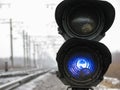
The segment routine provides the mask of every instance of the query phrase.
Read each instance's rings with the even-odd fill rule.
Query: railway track
[[[22,71],[24,70],[18,71],[6,72],[4,72],[0,73],[0,78],[10,77],[19,76],[23,76],[31,74],[37,71],[40,71],[42,69],[36,68],[34,69],[26,70]]]
[[[37,71],[31,74],[23,76],[22,77],[17,79],[4,84],[0,86],[0,90],[11,90],[16,88],[34,79],[41,75],[45,74],[51,71],[52,70],[46,70],[42,71]]]

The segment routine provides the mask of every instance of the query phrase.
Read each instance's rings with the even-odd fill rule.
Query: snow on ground
[[[20,76],[18,76],[14,77],[4,78],[0,78],[0,85],[2,85],[11,81],[21,78]]]
[[[61,81],[60,82],[58,78],[55,77],[57,76],[49,73],[46,74],[39,77],[24,85],[19,87],[19,88],[13,90],[66,90],[67,87],[64,85],[63,85]]]
[[[20,78],[22,76],[13,76],[15,75],[22,74],[20,75],[28,74],[24,71],[20,71],[13,70],[6,72],[2,72],[1,70],[0,75],[0,85],[4,84],[9,82]],[[5,77],[4,78],[4,76],[5,76]],[[9,77],[8,78],[8,76],[9,76]],[[11,78],[11,76],[12,76],[12,77]]]
[[[38,68],[34,68],[34,69],[20,70],[13,70],[6,72],[0,72],[0,85],[2,85],[9,82],[13,81],[22,77],[29,74],[33,73],[38,70],[41,70]]]
[[[116,78],[104,77],[105,80],[109,82],[112,82],[113,85],[115,85],[119,83],[120,83],[120,80],[119,80]]]
[[[22,86],[21,86],[18,88],[13,90],[67,90],[67,86],[63,85],[63,83],[58,79],[54,73],[48,73],[46,74],[41,76]],[[120,85],[120,82],[118,79],[105,77],[105,80],[99,85],[95,88],[93,89],[96,90],[120,90],[120,86],[119,88]],[[119,86],[117,87],[114,86],[118,85],[119,85]],[[111,87],[111,82],[113,84]]]
[[[120,90],[120,80],[116,79],[118,78],[105,77],[104,76],[104,80],[100,83],[101,84],[97,86],[100,87],[106,88],[104,89],[106,90]]]

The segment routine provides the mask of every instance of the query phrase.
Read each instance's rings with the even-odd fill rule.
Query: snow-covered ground
[[[103,88],[105,89],[103,90],[120,90],[120,80],[116,79],[118,78],[105,77],[104,76],[104,80],[100,83],[101,84],[97,86]]]
[[[46,74],[41,76],[22,86],[21,86],[18,88],[13,90],[67,90],[67,86],[63,85],[63,83],[58,79],[54,73],[48,73]],[[105,80],[99,85],[95,88],[93,89],[96,90],[120,90],[120,81],[118,79],[114,78],[105,77]]]
[[[21,76],[17,76],[15,77],[4,78],[0,78],[0,85],[1,85],[5,84],[14,80],[16,80],[20,78],[21,78]]]
[[[40,70],[39,68],[34,68],[34,69],[20,70],[13,70],[6,72],[0,72],[0,85],[2,85],[12,81],[16,80],[25,76],[36,72],[36,71],[40,71]],[[45,71],[43,70],[41,70],[41,71]]]
[[[16,71],[10,70],[12,71],[4,72],[0,72],[0,85],[3,85],[4,84],[12,81],[20,78],[23,76],[28,74],[28,72],[26,71],[22,71],[18,70],[20,71]]]

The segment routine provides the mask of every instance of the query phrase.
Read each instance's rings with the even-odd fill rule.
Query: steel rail
[[[16,88],[23,84],[27,83],[28,82],[33,79],[37,78],[37,77],[46,73],[50,71],[51,70],[46,70],[48,71],[39,71],[33,74],[28,75],[21,78],[7,83],[0,86],[0,90],[13,90],[11,89]]]

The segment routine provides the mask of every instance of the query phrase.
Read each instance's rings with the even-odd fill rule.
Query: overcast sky
[[[22,54],[22,38],[21,34],[22,30],[25,30],[29,35],[34,36],[46,36],[50,35],[55,36],[53,35],[59,36],[57,32],[57,25],[55,22],[54,14],[57,4],[63,0],[0,0],[0,3],[2,3],[6,5],[4,5],[0,7],[0,43],[1,41],[0,48],[0,57],[9,57],[10,55],[10,48],[9,35],[10,31],[9,27],[9,23],[5,23],[10,21],[9,20],[11,17],[13,21],[13,26],[14,44],[14,54],[17,56],[21,56]],[[119,26],[120,20],[120,0],[109,0],[109,2],[111,2],[115,8],[116,10],[116,15],[114,23],[110,29],[106,34],[106,36],[100,41],[102,42],[109,48],[111,52],[118,51],[120,51],[120,24]],[[8,5],[5,4],[6,3],[8,3]],[[61,38],[62,40],[62,37]]]

